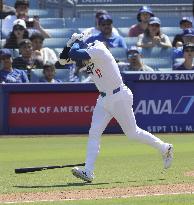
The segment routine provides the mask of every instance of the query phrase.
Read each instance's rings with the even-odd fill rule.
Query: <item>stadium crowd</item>
[[[177,33],[171,36],[164,30],[165,26],[160,18],[154,14],[151,7],[144,5],[137,11],[135,18],[137,23],[128,26],[123,34],[114,24],[114,16],[112,17],[111,13],[105,10],[97,10],[94,19],[94,26],[80,29],[76,28],[78,32],[82,32],[89,33],[86,43],[90,43],[96,40],[102,41],[110,49],[118,64],[121,71],[143,71],[152,72],[166,70],[158,66],[157,68],[157,62],[160,58],[164,58],[168,63],[167,70],[194,70],[193,58],[194,56],[194,37],[193,20],[192,16],[182,17],[178,21],[180,29]],[[64,66],[60,65],[58,61],[58,55],[65,43],[67,38],[64,38],[64,44],[58,50],[57,46],[51,47],[47,42],[58,39],[54,38],[48,28],[40,24],[42,19],[38,15],[30,16],[30,1],[26,0],[16,0],[13,8],[7,5],[0,1],[1,16],[0,16],[2,25],[0,35],[1,39],[0,62],[0,83],[23,83],[32,82],[32,71],[41,70],[41,75],[37,74],[38,79],[36,82],[64,83],[64,76],[60,76],[61,75],[68,75],[68,82],[85,82],[90,81],[84,71],[78,73],[76,63]],[[58,72],[60,72],[59,79],[55,78]],[[71,33],[66,37],[71,37]],[[57,34],[57,28],[51,28],[56,30]],[[154,57],[156,65],[153,62]]]

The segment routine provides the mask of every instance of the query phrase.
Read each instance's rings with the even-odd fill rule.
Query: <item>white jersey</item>
[[[122,78],[117,64],[114,58],[110,52],[103,43],[99,41],[95,41],[94,43],[88,46],[87,50],[86,50],[89,55],[91,58],[90,62],[86,67],[88,75],[89,74],[96,85],[96,86],[100,92],[110,93],[115,89],[119,87],[123,84]]]

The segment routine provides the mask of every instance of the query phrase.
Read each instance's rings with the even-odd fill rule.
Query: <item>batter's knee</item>
[[[135,138],[140,135],[141,135],[142,131],[142,129],[137,126],[132,129],[130,129],[130,130],[127,134],[127,136],[131,138]]]
[[[90,128],[89,133],[89,137],[95,139],[97,139],[98,140],[102,134],[102,132],[101,132],[97,129],[93,127],[94,128]]]

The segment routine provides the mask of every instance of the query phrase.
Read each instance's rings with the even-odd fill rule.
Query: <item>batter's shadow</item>
[[[52,185],[33,185],[35,186],[31,185],[33,186],[29,185],[20,185],[12,186],[15,188],[26,189],[30,188],[28,189],[44,188],[58,188],[62,187],[63,188],[68,187],[72,187],[87,186],[103,185],[106,185],[110,183],[93,183],[81,182],[79,183],[72,183]]]

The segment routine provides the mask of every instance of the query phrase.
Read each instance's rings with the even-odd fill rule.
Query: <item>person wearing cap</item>
[[[182,20],[181,18],[179,25],[180,23],[180,30],[181,28],[184,32],[185,29],[192,28],[192,21],[191,17],[182,17]],[[182,32],[181,34],[176,34],[173,40],[172,45],[174,47],[178,47],[183,45],[184,43],[182,36]]]
[[[120,70],[121,71],[139,71],[154,72],[154,70],[150,67],[147,65],[143,63],[142,58],[143,57],[142,53],[142,49],[136,46],[131,46],[127,51],[127,55],[128,63],[118,63]]]
[[[141,34],[147,29],[148,25],[149,19],[154,16],[154,15],[150,7],[146,6],[142,6],[139,10],[137,15],[137,19],[138,23],[133,25],[129,28],[129,31],[128,36],[131,37],[136,37]]]
[[[96,11],[95,20],[95,27],[91,27],[84,30],[83,32],[86,33],[90,33],[90,36],[87,37],[93,36],[99,34],[101,32],[99,26],[98,21],[100,16],[103,15],[108,15],[108,12],[105,10],[98,10]],[[119,34],[118,30],[114,27],[113,27],[112,31],[114,35],[119,35]]]
[[[6,40],[6,42],[4,46],[4,48],[6,48],[17,49],[19,44],[22,39],[26,39],[29,38],[29,33],[26,27],[26,24],[24,20],[20,19],[16,19],[13,24],[13,29],[9,36]]]
[[[192,43],[186,43],[188,44],[184,44],[183,47],[183,56],[184,62],[182,63],[178,63],[173,66],[173,70],[194,70],[194,66],[193,62],[194,56],[194,44]]]
[[[113,27],[113,21],[110,15],[101,15],[98,20],[99,28],[100,29],[100,33],[94,36],[89,37],[86,41],[86,43],[92,43],[96,40],[100,41],[105,43],[107,47],[112,47],[110,48],[116,47],[120,47],[127,48],[126,42],[125,42],[124,38],[119,35],[115,35],[112,31]]]
[[[19,47],[19,51],[21,55],[13,60],[13,66],[14,66],[20,69],[27,70],[30,72],[31,69],[35,69],[42,68],[43,66],[43,62],[41,58],[36,57],[36,59],[33,55],[33,53],[32,42],[28,39],[24,39],[20,42]]]
[[[194,29],[192,28],[187,28],[189,29],[185,29],[182,34],[182,37],[184,44],[190,43],[194,43]],[[179,46],[181,47],[173,48],[172,57],[173,64],[174,64],[177,58],[183,58],[183,46]]]
[[[166,48],[171,48],[172,46],[171,42],[168,36],[162,33],[161,32],[160,28],[161,22],[159,18],[157,17],[151,17],[148,24],[148,27],[142,35],[141,33],[138,37],[137,45],[138,47],[147,48],[151,48],[156,46]]]
[[[56,70],[55,65],[51,62],[46,62],[43,66],[43,78],[40,79],[39,82],[50,83],[62,83],[62,81],[58,79],[55,79]]]
[[[1,64],[0,77],[0,82],[3,83],[28,83],[29,81],[27,75],[24,71],[17,69],[13,67],[12,66],[12,61],[13,63],[11,52],[10,53],[9,49],[0,49],[0,60]]]
[[[13,24],[16,19],[22,19],[26,22],[30,21],[29,20],[29,0],[16,0],[14,6],[16,11],[16,15],[8,15],[4,20],[2,24],[2,28],[3,34],[5,37],[8,37],[13,28]],[[31,28],[26,27],[28,29],[30,33],[32,33],[37,30],[43,34],[45,38],[49,38],[50,36],[46,31],[40,24],[39,19],[34,17],[32,20],[33,20],[33,27]]]

